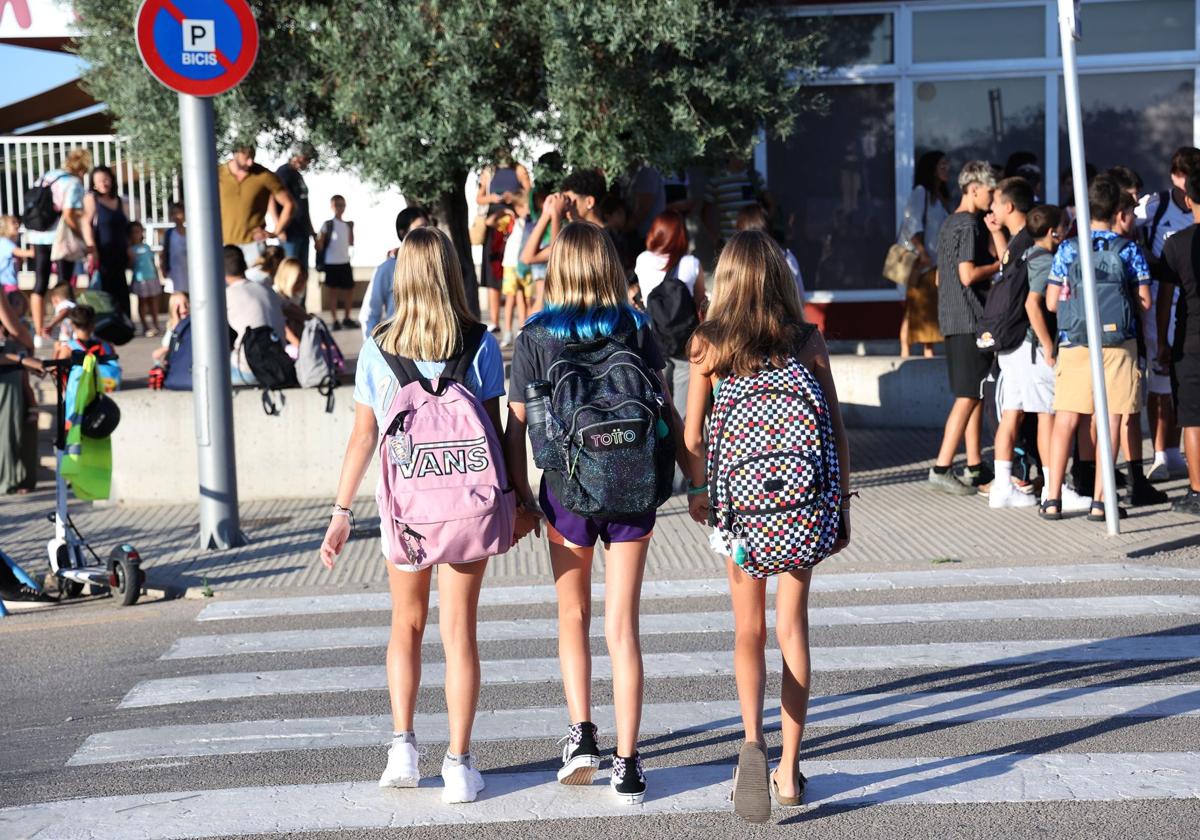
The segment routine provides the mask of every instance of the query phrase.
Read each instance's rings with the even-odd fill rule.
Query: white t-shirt
[[[1167,207],[1154,232],[1154,240],[1151,244],[1152,257],[1161,257],[1164,244],[1171,235],[1192,226],[1194,222],[1191,213],[1179,207],[1175,201],[1168,198]],[[1144,233],[1148,236],[1160,203],[1161,193],[1152,193],[1143,197],[1135,211],[1138,227],[1146,229]]]
[[[502,259],[502,268],[517,268],[520,255],[524,240],[524,230],[527,223],[526,219],[517,218],[514,223],[506,241]]]
[[[646,300],[653,289],[662,282],[666,275],[667,264],[669,260],[668,255],[645,251],[637,257],[635,264],[635,272],[641,288],[642,299]],[[701,265],[698,259],[691,255],[685,255],[680,261],[677,276],[693,294],[695,285],[701,269]]]
[[[331,231],[325,249],[325,255],[324,260],[327,265],[344,265],[350,263],[350,228],[347,222],[335,218],[330,220]]]

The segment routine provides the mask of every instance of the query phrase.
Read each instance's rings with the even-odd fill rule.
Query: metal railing
[[[0,213],[20,216],[24,206],[25,193],[44,173],[61,166],[70,152],[77,147],[86,148],[91,154],[93,165],[106,165],[115,172],[118,192],[128,202],[130,219],[142,221],[148,231],[169,226],[169,205],[182,197],[178,172],[164,174],[142,165],[130,156],[126,142],[113,135],[8,135],[0,137]]]

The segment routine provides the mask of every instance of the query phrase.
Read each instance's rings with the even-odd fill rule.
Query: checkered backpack
[[[752,377],[730,377],[721,383],[712,409],[708,464],[712,524],[718,528],[734,561],[750,576],[760,578],[813,566],[828,556],[838,536],[841,497],[839,460],[828,406],[816,377],[794,357],[784,369],[766,368]]]

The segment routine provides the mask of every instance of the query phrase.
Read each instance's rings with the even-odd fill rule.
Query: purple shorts
[[[631,520],[613,521],[581,516],[564,508],[554,497],[547,484],[543,478],[540,489],[540,504],[547,521],[563,538],[574,546],[593,547],[599,538],[606,546],[613,543],[634,542],[646,539],[652,534],[656,520],[655,511]]]

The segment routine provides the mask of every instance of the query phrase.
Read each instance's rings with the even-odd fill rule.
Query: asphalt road
[[[374,785],[385,759],[387,697],[379,687],[383,649],[375,645],[307,649],[288,634],[384,626],[388,613],[370,609],[299,615],[287,599],[272,616],[198,621],[216,601],[147,602],[123,611],[101,598],[0,620],[3,687],[0,698],[0,838],[236,836],[557,838],[782,836],[790,828],[813,838],[1196,838],[1200,803],[1200,549],[1128,561],[1129,571],[1066,583],[816,591],[812,642],[818,664],[802,767],[811,779],[811,805],[801,810],[775,809],[771,824],[750,827],[734,817],[725,796],[739,742],[733,678],[722,670],[733,641],[728,631],[690,632],[696,616],[728,609],[721,596],[648,599],[644,615],[685,617],[675,631],[646,635],[648,715],[641,746],[650,786],[644,808],[618,806],[599,780],[593,790],[564,790],[553,783],[566,716],[560,682],[538,670],[556,655],[554,638],[501,638],[480,643],[485,679],[473,752],[490,785],[476,804],[447,808],[436,798],[444,743],[426,737],[422,790],[380,792]],[[236,635],[283,651],[177,656],[179,639]],[[552,619],[554,604],[532,597],[525,604],[482,606],[481,623]],[[970,602],[992,601],[997,615],[1023,614],[1021,601],[1057,599],[1050,618],[967,618]],[[438,684],[422,687],[418,711],[434,720],[445,704]],[[310,680],[338,667],[356,690],[316,690]],[[230,686],[233,674],[254,674],[244,696],[211,700]],[[441,660],[433,611],[424,658],[434,671]],[[831,608],[877,606],[860,622],[840,620]],[[938,664],[895,668],[890,656],[921,656]],[[997,641],[1025,647],[1019,658],[991,654]],[[595,680],[596,705],[610,703],[611,685]],[[939,575],[971,568],[964,563],[926,569]],[[145,706],[134,703],[148,691],[167,692]],[[601,748],[612,749],[612,728],[601,731]],[[1172,569],[1148,580],[1137,569]],[[778,689],[777,675],[768,684],[768,709]],[[516,723],[484,722],[495,711]],[[206,651],[204,639],[187,643],[192,653]],[[767,736],[775,758],[779,732]]]

